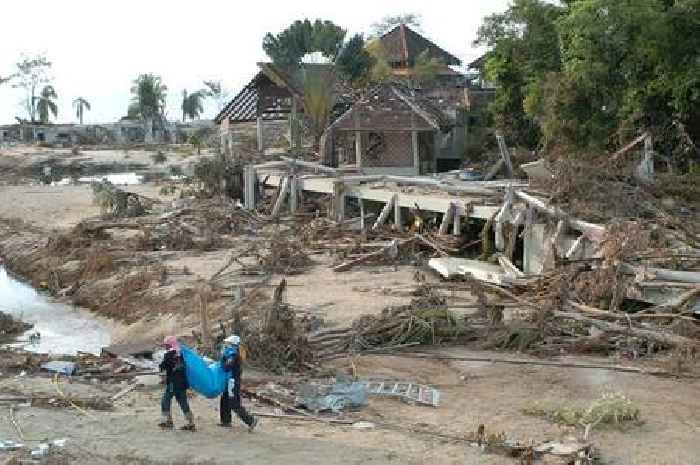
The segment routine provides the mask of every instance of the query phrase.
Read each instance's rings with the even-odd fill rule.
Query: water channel
[[[66,354],[74,356],[78,351],[99,354],[102,347],[110,345],[110,334],[107,323],[101,321],[93,314],[86,310],[51,300],[48,296],[36,291],[33,287],[14,278],[0,265],[0,311],[11,315],[35,326],[26,333],[14,345],[36,353]],[[39,333],[39,337],[30,337],[34,333]]]

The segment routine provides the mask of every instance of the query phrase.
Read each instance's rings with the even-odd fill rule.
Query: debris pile
[[[152,201],[147,201],[148,206],[143,204],[145,198],[136,194],[122,191],[107,180],[101,180],[103,181],[90,183],[93,193],[93,200],[94,204],[100,207],[102,215],[116,218],[131,217],[135,217],[143,215],[148,207],[152,205]]]
[[[445,300],[436,292],[426,285],[418,291],[423,294],[416,297],[407,305],[387,307],[380,315],[365,315],[356,320],[350,328],[326,330],[313,334],[309,340],[320,358],[329,358],[370,350],[387,350],[424,344],[436,344],[442,341],[454,341],[470,332],[464,323],[459,321],[447,308]]]
[[[0,311],[0,339],[3,339],[9,336],[15,336],[23,333],[33,327],[33,325],[22,321],[15,318],[11,315]]]
[[[285,302],[286,282],[284,278],[276,288],[271,302],[264,303],[261,307],[256,308],[239,306],[235,311],[232,325],[235,332],[240,335],[245,342],[247,359],[254,366],[262,367],[276,373],[283,373],[293,369],[297,371],[309,368],[315,357],[307,338],[311,323],[299,317],[291,306]]]

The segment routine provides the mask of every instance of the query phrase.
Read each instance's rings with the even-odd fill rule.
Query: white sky
[[[505,10],[509,0],[450,0],[434,3],[423,0],[356,0],[344,1],[322,0],[118,0],[3,0],[0,12],[0,77],[12,73],[21,53],[31,55],[44,52],[53,64],[51,72],[59,99],[58,122],[75,122],[77,118],[71,104],[78,95],[85,98],[92,104],[92,111],[86,113],[84,122],[110,122],[126,114],[132,80],[142,73],[150,72],[160,75],[169,89],[167,112],[170,119],[181,119],[180,102],[183,88],[192,91],[201,88],[203,79],[221,79],[233,95],[257,73],[256,62],[267,60],[260,44],[266,32],[278,33],[296,19],[328,19],[348,30],[348,35],[358,32],[368,32],[371,24],[390,14],[415,13],[421,15],[424,34],[445,49],[467,62],[481,54],[471,46],[483,16]],[[14,123],[14,115],[26,116],[20,104],[22,93],[4,84],[0,89],[0,124]],[[215,112],[213,105],[208,103],[204,117],[212,117]]]

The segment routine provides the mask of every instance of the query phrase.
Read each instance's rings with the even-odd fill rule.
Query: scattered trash
[[[439,407],[440,396],[440,392],[437,390],[428,386],[407,382],[386,381],[376,380],[369,380],[363,382],[366,387],[368,394],[373,395],[395,397],[407,402],[435,407]]]
[[[24,448],[24,444],[20,443],[10,440],[0,440],[0,451],[15,451]]]
[[[298,395],[297,404],[304,407],[313,412],[330,411],[337,413],[343,410],[350,409],[358,409],[364,407],[367,403],[367,392],[366,385],[361,382],[338,381],[332,385],[306,384],[297,389]]]
[[[368,421],[360,421],[352,424],[353,429],[372,429],[376,427],[376,424]]]
[[[51,361],[42,364],[41,368],[48,371],[66,375],[70,376],[78,373],[78,364],[74,362],[66,361]]]

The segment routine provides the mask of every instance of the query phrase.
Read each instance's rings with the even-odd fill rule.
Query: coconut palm
[[[328,125],[334,103],[334,87],[336,79],[335,73],[331,70],[327,70],[322,68],[303,69],[304,91],[304,108],[306,117],[309,119],[311,128],[315,141],[315,145],[318,146],[322,134]]]
[[[193,120],[198,118],[203,111],[203,101],[206,96],[206,91],[200,90],[188,95],[187,90],[183,90],[182,110],[183,114],[182,122],[186,121],[187,116],[188,117]]]
[[[73,105],[76,109],[76,115],[81,125],[83,124],[83,119],[85,108],[90,112],[91,108],[89,102],[82,97],[78,97],[73,101]]]
[[[163,84],[160,77],[149,73],[140,75],[137,79],[133,81],[133,85],[131,89],[132,99],[129,110],[129,113],[144,119],[155,119],[164,116],[167,93],[167,86]]]
[[[36,101],[36,108],[39,115],[39,119],[41,123],[45,123],[49,122],[51,113],[56,118],[58,110],[54,100],[58,98],[56,92],[52,85],[45,85],[43,88],[39,96],[35,97]]]

